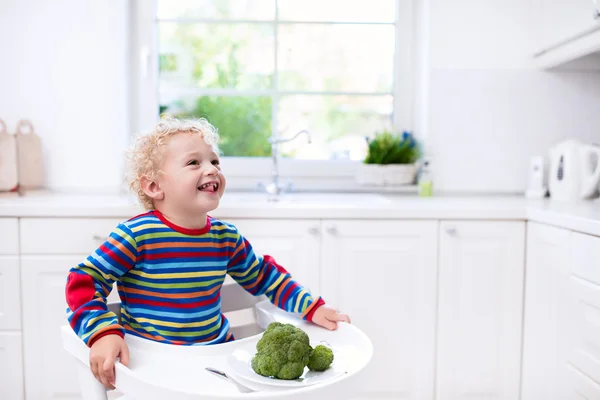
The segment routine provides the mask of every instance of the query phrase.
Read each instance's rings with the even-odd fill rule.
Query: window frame
[[[139,134],[151,128],[158,120],[158,41],[155,17],[156,13],[156,2],[148,0],[132,0],[130,17],[131,29],[131,45],[130,72],[131,82],[130,107],[131,111],[130,122],[131,140]],[[413,0],[396,0],[395,29],[395,47],[393,71],[393,105],[392,126],[397,130],[413,130],[414,123],[413,116],[415,97],[415,67],[413,37],[414,33]],[[279,173],[281,182],[292,182],[295,190],[356,190],[355,176],[360,161],[340,160],[299,160],[287,158],[279,158]],[[227,177],[229,190],[255,190],[260,182],[269,183],[271,176],[272,157],[232,157],[224,156],[221,161]],[[198,94],[233,94],[238,90],[200,90]],[[335,92],[319,92],[319,94],[366,95],[371,93]],[[254,91],[258,94],[271,94],[273,89]],[[398,188],[391,191],[404,191],[408,188]],[[241,93],[254,94],[251,90]],[[275,125],[272,134],[277,134]],[[264,21],[242,21],[263,23]],[[306,140],[302,136],[296,140]],[[306,93],[298,90],[298,94]],[[390,95],[381,93],[377,95]]]

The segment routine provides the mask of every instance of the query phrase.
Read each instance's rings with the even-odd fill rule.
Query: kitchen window
[[[137,131],[149,129],[163,113],[176,116],[205,117],[219,129],[224,166],[233,188],[253,189],[259,179],[267,180],[270,172],[271,147],[267,139],[272,136],[289,137],[306,128],[312,133],[311,143],[303,136],[279,146],[281,176],[289,177],[298,188],[347,188],[354,185],[354,170],[367,151],[365,138],[384,128],[410,129],[412,104],[411,80],[411,0],[164,0],[146,1],[138,0],[133,15],[135,28],[133,45],[141,54],[134,62],[133,128]]]

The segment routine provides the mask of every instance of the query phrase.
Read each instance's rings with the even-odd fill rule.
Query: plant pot
[[[385,184],[391,186],[406,185],[413,184],[415,181],[417,169],[415,164],[389,164],[384,166],[385,168]]]
[[[413,184],[416,176],[416,164],[389,164],[385,165],[375,164],[361,164],[357,170],[356,179],[359,184],[367,186],[396,186]]]
[[[357,182],[362,185],[369,186],[383,186],[385,183],[385,170],[384,166],[376,164],[360,164],[357,170],[356,177]]]

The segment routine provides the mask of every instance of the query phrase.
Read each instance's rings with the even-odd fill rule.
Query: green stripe
[[[137,250],[137,246],[135,241],[130,235],[119,228],[116,228],[114,233],[118,233],[120,237],[130,243],[133,248]]]
[[[123,282],[127,282],[135,284],[141,286],[160,289],[179,288],[202,288],[219,282],[223,283],[224,279],[223,277],[219,278],[209,281],[203,281],[201,286],[198,282],[174,283],[151,283],[131,278],[126,276],[122,276],[121,279]],[[160,293],[157,294],[160,295]]]

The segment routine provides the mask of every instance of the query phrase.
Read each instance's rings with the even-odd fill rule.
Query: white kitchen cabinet
[[[235,225],[243,236],[247,238],[256,253],[262,255],[271,255],[277,263],[287,270],[297,282],[312,292],[318,295],[319,291],[319,270],[320,244],[321,240],[319,220],[283,220],[227,219],[225,221]]]
[[[569,280],[569,324],[572,328],[567,349],[567,359],[577,370],[600,384],[600,238],[573,232],[571,236],[571,254],[570,258],[572,275]]]
[[[18,220],[17,218],[0,218],[0,254],[11,254],[15,255],[19,253]]]
[[[22,343],[21,332],[0,332],[0,399],[13,400],[24,400],[23,379]]]
[[[350,315],[352,321],[371,338],[374,348],[374,355],[371,363],[359,378],[357,396],[363,398],[432,399],[434,386],[437,238],[437,221],[400,221],[324,220],[323,225],[321,268],[321,283],[322,295],[328,304]]]
[[[63,349],[60,334],[60,327],[67,324],[66,313],[65,286],[68,272],[71,267],[82,261],[82,256],[60,256],[56,255],[36,256],[31,255],[21,257],[21,268],[23,299],[23,332],[24,354],[25,388],[27,399],[36,400],[55,399],[79,399],[79,388],[75,380],[76,371],[74,362]]]
[[[4,330],[21,330],[21,303],[20,280],[19,257],[17,254],[12,256],[0,256],[0,333]]]
[[[534,46],[534,53],[540,66],[545,67],[552,67],[592,53],[600,49],[600,2],[596,0],[532,0],[532,27],[535,39]]]
[[[568,342],[569,314],[568,284],[569,278],[570,231],[536,223],[529,223],[527,231],[527,252],[523,347],[522,400],[537,400],[541,399],[554,400],[570,399],[567,373],[566,356]]]
[[[439,274],[436,391],[438,400],[479,399],[519,399],[524,261],[525,222],[483,221],[442,221],[440,226]]]
[[[600,26],[600,24],[595,16],[594,11],[600,7],[600,2],[595,4],[594,0],[534,0],[535,5],[532,11],[537,18],[533,21],[538,28],[539,34],[538,50],[545,50],[564,43],[570,40],[576,39],[580,35]]]

